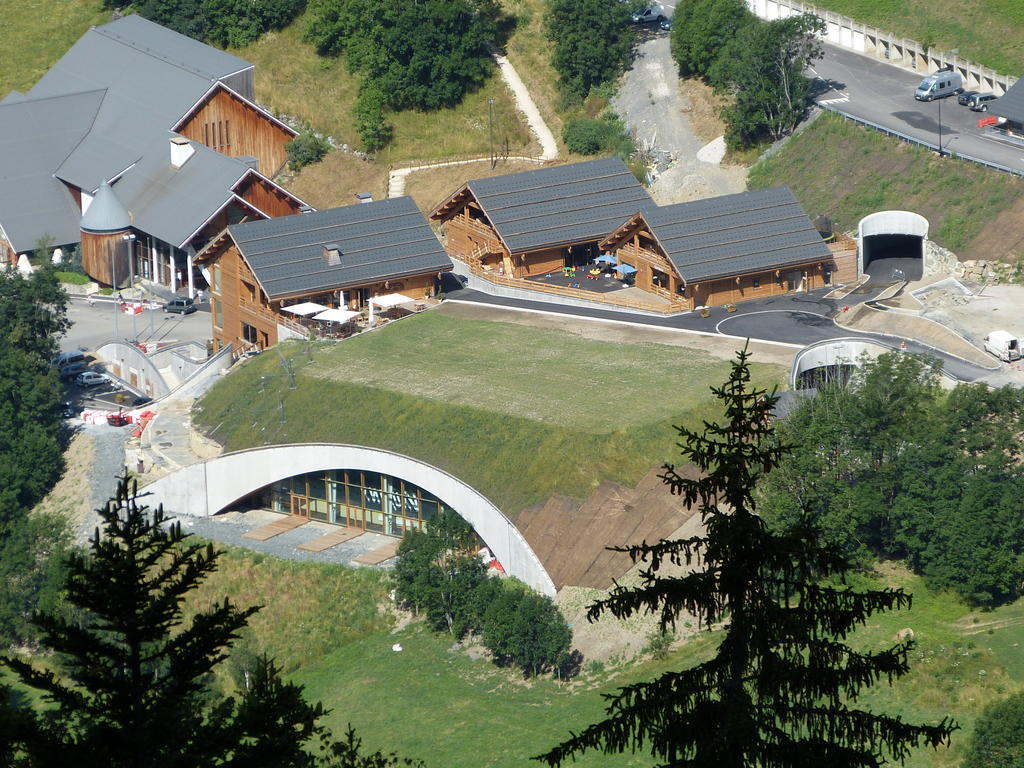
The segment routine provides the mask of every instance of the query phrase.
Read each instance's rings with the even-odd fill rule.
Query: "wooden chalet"
[[[211,320],[217,349],[233,342],[239,350],[254,346],[263,350],[283,339],[307,332],[285,308],[309,302],[329,309],[363,310],[374,297],[397,294],[418,302],[435,295],[439,274],[452,269],[452,264],[426,221],[409,196],[267,220],[245,222],[229,226],[196,257],[210,275]]]
[[[443,224],[448,255],[491,283],[654,312],[671,313],[819,287],[856,278],[856,248],[828,246],[788,189],[763,190],[668,206],[657,206],[621,160],[610,158],[470,181],[438,205],[429,216]],[[630,277],[619,284],[608,278],[611,263],[624,268]],[[621,290],[599,290],[585,279],[602,273],[601,285]],[[559,272],[576,267],[576,276],[559,282]],[[602,270],[595,260],[602,254],[606,263]]]
[[[253,102],[253,64],[132,14],[86,32],[26,95],[11,91],[0,103],[0,142],[13,160],[0,170],[0,254],[12,261],[44,239],[61,246],[81,243],[87,274],[102,284],[119,286],[138,276],[192,294],[204,281],[191,257],[228,224],[247,219],[291,215],[307,206],[271,180],[285,163],[285,145],[297,133]],[[116,232],[96,232],[81,221],[104,185],[116,192],[117,204],[127,211],[130,227]],[[97,245],[92,235],[106,238]]]
[[[804,291],[856,279],[856,251],[840,256],[834,254],[788,188],[781,187],[664,206],[635,214],[601,242],[600,247],[614,255],[618,264],[627,264],[635,269],[635,286],[672,300],[684,299],[687,309],[733,303],[798,291]]]

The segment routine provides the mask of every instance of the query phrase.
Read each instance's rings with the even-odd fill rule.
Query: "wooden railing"
[[[482,266],[481,256],[488,252],[485,248],[478,248],[463,259],[470,269],[472,273],[492,283],[520,289],[551,294],[605,304],[613,307],[634,309],[661,314],[672,314],[689,310],[690,306],[686,302],[669,299],[667,303],[646,301],[636,298],[612,294],[606,294],[580,289],[519,279],[489,271]]]

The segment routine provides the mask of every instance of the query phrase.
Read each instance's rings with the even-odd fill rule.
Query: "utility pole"
[[[488,106],[489,120],[488,119],[489,128],[490,162],[492,171],[496,166],[496,157],[494,152],[493,129],[493,106],[495,102],[493,98],[488,98]]]

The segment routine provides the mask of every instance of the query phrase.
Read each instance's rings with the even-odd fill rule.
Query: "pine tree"
[[[886,755],[902,761],[914,746],[946,744],[956,725],[945,720],[937,726],[920,726],[850,707],[860,690],[884,678],[890,682],[908,671],[909,642],[878,652],[858,652],[846,643],[849,634],[875,613],[911,606],[911,596],[898,588],[856,592],[841,583],[849,562],[836,547],[824,544],[809,512],[785,533],[772,533],[756,513],[752,494],[759,477],[773,470],[791,447],[775,442],[770,415],[776,397],[751,385],[747,351],[740,352],[726,384],[712,390],[725,409],[725,424],[705,423],[702,433],[679,427],[681,455],[701,471],[699,479],[686,479],[667,463],[662,479],[687,506],[698,509],[706,528],[704,536],[617,548],[646,563],[639,587],[618,587],[588,610],[590,621],[608,612],[621,619],[643,611],[660,614],[661,629],[674,628],[678,618],[693,615],[706,630],[725,622],[722,640],[713,659],[689,669],[667,672],[654,681],[627,686],[608,696],[607,717],[537,758],[554,767],[590,749],[612,754],[646,749],[664,766],[723,766],[729,768],[841,768],[879,765]],[[667,564],[696,566],[680,577],[658,573]]]
[[[41,691],[55,707],[37,715],[36,729],[23,745],[32,766],[130,768],[210,765],[224,750],[224,730],[230,722],[230,702],[218,702],[208,694],[205,677],[226,655],[226,650],[256,608],[238,609],[226,599],[184,623],[182,612],[183,598],[216,568],[217,554],[210,545],[188,543],[178,523],[168,524],[161,507],[150,514],[140,502],[135,483],[125,475],[119,482],[116,495],[100,513],[103,528],[90,541],[89,553],[73,553],[68,560],[67,601],[79,611],[73,618],[41,613],[33,617],[43,644],[55,651],[60,673],[39,669],[15,658],[1,660],[26,684]]]

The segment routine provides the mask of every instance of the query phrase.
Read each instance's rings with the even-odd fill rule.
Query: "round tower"
[[[81,252],[83,269],[93,280],[116,289],[128,284],[130,276],[130,254],[131,242],[125,238],[131,227],[130,215],[108,183],[104,182],[97,191],[81,220]]]

